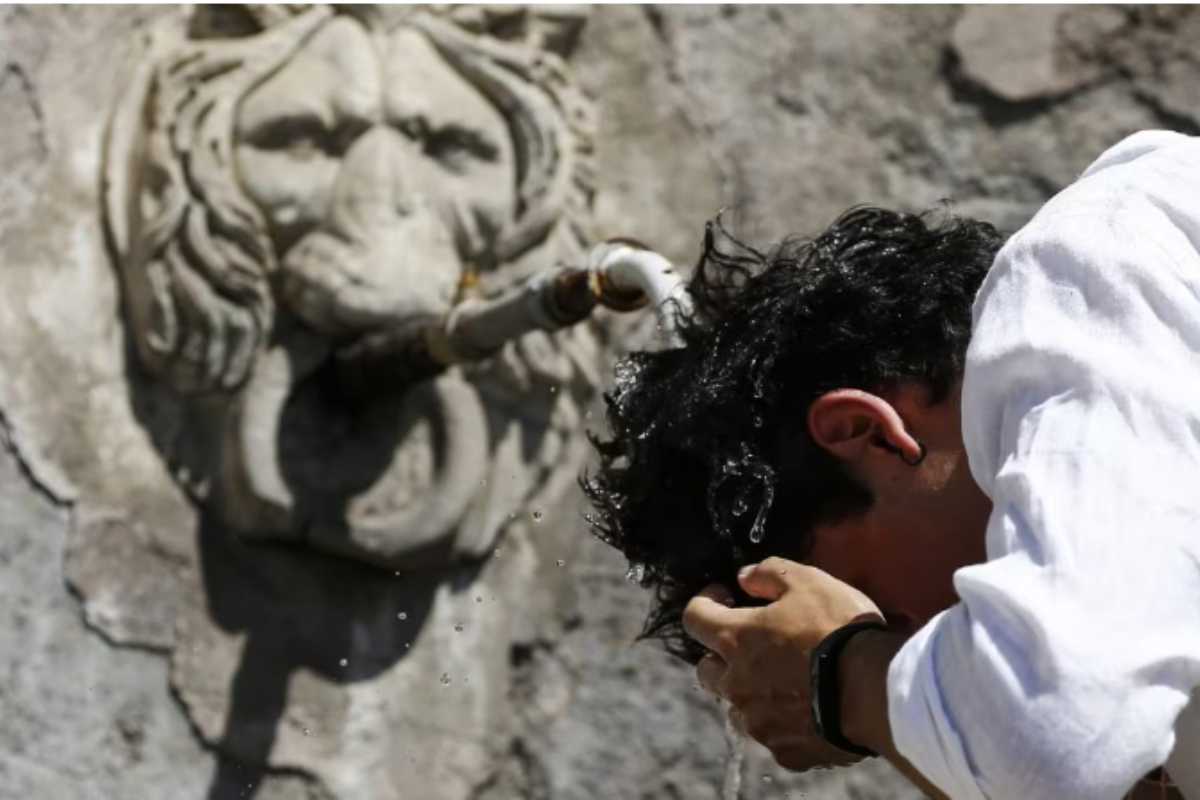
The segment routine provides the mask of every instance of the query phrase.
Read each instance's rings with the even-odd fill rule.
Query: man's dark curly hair
[[[656,597],[642,636],[662,639],[670,652],[694,662],[704,651],[681,630],[681,614],[690,597],[714,580],[735,587],[737,569],[773,554],[803,560],[816,523],[833,522],[867,510],[873,499],[809,434],[806,421],[810,403],[827,391],[846,387],[877,391],[911,380],[929,386],[934,402],[943,402],[962,374],[973,299],[1003,239],[990,224],[933,211],[919,216],[866,206],[848,210],[815,239],[788,238],[765,254],[737,240],[715,220],[707,224],[703,251],[688,287],[695,307],[680,319],[681,348],[633,354],[618,366],[616,388],[605,396],[611,440],[592,439],[601,456],[597,472],[580,480],[597,513],[588,517],[595,534],[624,553],[643,587],[652,588]]]

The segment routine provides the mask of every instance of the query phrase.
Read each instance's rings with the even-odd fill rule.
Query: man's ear
[[[842,461],[854,463],[881,449],[898,455],[908,462],[917,462],[922,454],[921,444],[908,432],[902,418],[890,402],[876,395],[856,389],[839,389],[822,394],[810,405],[807,421],[809,433],[816,443]]]

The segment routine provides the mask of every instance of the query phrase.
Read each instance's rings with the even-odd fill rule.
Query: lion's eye
[[[258,127],[246,139],[247,143],[261,149],[283,151],[296,160],[306,161],[321,155],[331,155],[336,152],[339,144],[336,138],[319,118],[309,115],[282,117],[272,120]]]
[[[362,119],[349,117],[340,121],[336,130],[329,134],[328,143],[326,152],[332,155],[343,156],[354,144],[360,138],[372,127],[370,121]]]
[[[470,159],[493,162],[498,158],[499,149],[488,137],[477,131],[456,125],[447,125],[428,132],[424,140],[424,152],[453,170],[459,171],[466,167]]]

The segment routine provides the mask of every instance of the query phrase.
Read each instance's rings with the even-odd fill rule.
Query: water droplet
[[[639,441],[644,441],[654,434],[658,426],[657,421],[654,421],[637,434],[635,438]]]
[[[774,486],[769,482],[763,482],[764,495],[754,522],[750,530],[749,535],[750,541],[755,544],[759,544],[763,540],[765,533],[765,527],[768,514],[773,502],[774,492]]]
[[[769,775],[765,775],[761,777],[764,784],[769,784],[773,782],[773,778]]]
[[[344,667],[348,666],[348,660],[347,658],[343,658],[339,660],[339,666]]]
[[[744,740],[734,725],[726,708],[724,728],[726,742],[730,753],[726,763],[721,795],[722,800],[739,800],[742,780],[742,771],[744,759]]]
[[[401,576],[401,572],[400,570],[396,570],[393,574],[397,577]]]
[[[475,598],[475,602],[478,603],[482,603],[483,601],[483,597],[481,596],[476,596]]]
[[[552,384],[549,388],[549,392],[553,394],[557,392],[557,386],[553,385]]]
[[[566,561],[562,559],[557,559],[556,562],[557,566],[561,568],[565,566],[566,565]]]
[[[397,615],[397,619],[401,621],[402,621],[406,620],[408,616],[406,612],[401,611]]]
[[[535,522],[540,522],[543,517],[543,512],[540,510],[534,510],[532,513],[532,517]]]
[[[465,627],[462,623],[456,623],[454,626],[454,630],[457,632],[463,632],[463,631]]]
[[[447,686],[451,684],[451,679],[448,673],[443,672],[440,678],[440,682],[443,686]]]
[[[303,735],[307,737],[311,735],[311,729],[307,727],[303,727]]]

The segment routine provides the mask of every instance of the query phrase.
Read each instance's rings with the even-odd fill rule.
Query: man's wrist
[[[841,729],[847,739],[882,755],[894,754],[888,717],[887,672],[892,659],[906,641],[906,636],[886,630],[865,630],[850,638],[841,654],[838,665],[841,694]]]

